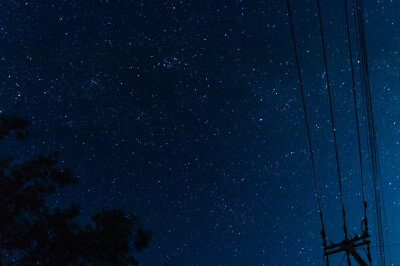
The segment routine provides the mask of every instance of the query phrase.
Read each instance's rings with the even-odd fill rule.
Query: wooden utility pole
[[[370,247],[369,235],[365,230],[362,236],[357,235],[351,239],[346,239],[339,243],[332,243],[325,248],[324,251],[325,258],[338,253],[346,252],[348,264],[351,266],[350,255],[355,259],[358,264],[362,266],[366,266],[371,265],[372,257],[371,259],[370,252],[367,253],[367,261],[370,263],[367,263],[365,259],[357,252],[356,247],[366,247],[369,251]]]

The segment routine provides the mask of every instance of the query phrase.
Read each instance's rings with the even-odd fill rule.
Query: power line
[[[348,47],[349,59],[351,74],[352,83],[353,101],[355,114],[356,130],[357,134],[358,152],[359,160],[360,174],[362,191],[362,195],[364,214],[363,222],[364,226],[362,234],[368,235],[368,230],[367,207],[367,203],[365,194],[365,190],[363,170],[360,135],[359,124],[358,112],[357,103],[357,98],[355,80],[353,60],[351,41],[350,29],[349,22],[348,7],[347,0],[344,0],[345,13],[346,23],[346,30]],[[371,265],[372,260],[370,250],[370,246],[368,243],[367,248],[367,257]]]
[[[298,54],[295,33],[290,5],[290,1],[286,0],[287,5],[292,37],[298,77],[298,82],[300,88],[308,140],[314,180],[322,229],[321,234],[323,238],[324,255],[325,263],[329,266],[329,256],[344,251],[347,258],[347,263],[351,266],[350,254],[361,265],[367,265],[363,258],[356,252],[355,247],[366,246],[368,251],[367,256],[371,265],[370,245],[368,229],[367,213],[366,211],[367,205],[365,193],[365,189],[360,135],[356,88],[351,41],[347,0],[344,0],[346,19],[346,25],[348,44],[354,106],[355,110],[355,119],[357,132],[358,152],[364,211],[362,227],[362,235],[356,235],[349,240],[346,222],[346,214],[344,205],[341,172],[338,147],[337,143],[336,130],[333,107],[332,93],[330,83],[324,32],[322,20],[320,0],[317,0],[318,18],[319,23],[325,71],[325,76],[329,99],[330,115],[334,145],[341,205],[343,221],[344,241],[337,243],[331,243],[327,247],[326,238],[326,234],[322,211],[318,184],[316,175],[314,155],[311,141],[307,110],[305,102],[304,91]],[[357,12],[357,21],[356,25],[358,26],[357,45],[362,64],[360,68],[363,84],[366,85],[366,77],[368,77],[368,68],[363,64],[368,61],[362,47],[365,43],[365,39],[363,40],[362,35],[363,29],[359,30],[360,20],[359,12]],[[363,89],[363,103],[365,97],[366,115],[368,119],[368,136],[371,137],[374,133],[375,129],[373,123],[370,123],[372,106],[369,106],[370,101],[367,96],[371,93]],[[376,170],[377,164],[376,140],[369,139],[370,148],[372,156],[372,168]],[[377,231],[382,233],[382,230]]]
[[[326,85],[327,85],[329,101],[331,121],[335,153],[337,170],[341,204],[343,221],[343,227],[344,235],[346,242],[348,239],[348,235],[346,223],[346,215],[344,205],[343,197],[342,182],[340,166],[339,156],[337,144],[336,131],[334,116],[333,111],[333,107],[331,91],[329,75],[327,60],[325,42],[324,31],[322,23],[322,18],[321,11],[320,2],[321,1],[317,0],[318,18],[320,30],[322,48],[323,50],[323,55],[325,71]],[[348,251],[346,251],[347,255],[347,260],[350,265],[350,255]]]
[[[290,1],[286,0],[289,18],[294,51],[297,71],[298,81],[300,89],[303,108],[306,128],[309,147],[309,150],[312,167],[314,182],[316,194],[318,205],[318,210],[320,218],[321,224],[322,230],[321,228],[321,233],[323,240],[323,247],[326,248],[327,246],[326,238],[326,234],[321,204],[319,190],[318,182],[317,178],[316,173],[315,163],[313,150],[310,133],[307,110],[305,102],[304,90],[303,85],[298,55],[296,42],[296,38],[294,29],[293,22],[290,5]],[[329,266],[329,260],[327,256],[325,256],[326,264]]]
[[[354,16],[354,21],[357,41],[356,42],[356,46],[358,54],[358,59],[357,63],[361,65],[361,47],[360,49],[361,44],[359,40],[360,38],[358,31],[359,32],[357,25],[359,24],[358,16],[356,13]],[[360,89],[361,93],[363,112],[365,116],[366,120],[367,118],[366,101],[365,93],[363,89]],[[377,219],[377,215],[373,215],[374,223],[375,225],[374,230],[376,235],[378,236],[379,234],[379,229]],[[367,137],[367,143],[369,143],[369,138],[368,140],[369,132],[368,122],[367,121],[367,125],[365,128],[365,134]],[[359,84],[362,84],[363,75],[363,69],[360,65],[359,70],[361,80]],[[353,10],[357,13],[357,5],[355,1],[352,1]],[[375,237],[375,243],[376,247],[379,247],[379,237]],[[375,199],[374,201],[374,213],[376,213],[377,208]],[[377,258],[380,258],[380,250],[376,249],[377,254]],[[372,168],[372,163],[369,163],[369,169],[372,174]],[[377,260],[378,266],[382,264],[381,263],[380,259]],[[369,148],[368,150],[369,158],[371,158]]]
[[[372,176],[373,176],[375,202],[376,210],[376,224],[378,233],[379,257],[381,265],[385,265],[385,252],[383,232],[382,217],[383,200],[380,194],[380,174],[379,161],[375,129],[373,109],[372,106],[372,100],[369,77],[367,53],[366,46],[362,2],[361,0],[355,0],[355,9],[357,20],[356,19],[357,39],[359,44],[358,49],[361,65],[360,69],[362,80],[362,87],[364,94],[365,101],[368,130],[369,153],[371,157]],[[389,251],[389,260],[390,258],[390,249]]]
[[[362,197],[364,208],[364,219],[367,220],[367,205],[365,193],[365,189],[363,171],[362,157],[361,148],[361,143],[359,125],[359,119],[357,103],[357,95],[356,90],[354,70],[352,50],[351,43],[350,29],[349,22],[348,9],[347,0],[344,0],[345,11],[346,21],[346,28],[347,38],[349,57],[350,68],[351,72],[352,84],[353,100],[355,115],[356,128],[357,136],[358,151],[359,161],[360,173],[362,192]]]

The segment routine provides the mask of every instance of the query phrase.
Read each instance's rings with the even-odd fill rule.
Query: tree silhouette
[[[83,225],[75,220],[81,209],[76,205],[72,205],[67,208],[49,208],[46,203],[46,197],[69,185],[74,185],[78,182],[74,177],[71,170],[63,168],[59,165],[56,154],[48,154],[19,164],[10,156],[0,160],[0,265],[139,265],[132,255],[133,250],[140,251],[146,248],[151,237],[151,232],[143,230],[140,225],[137,217],[117,209],[103,209],[92,217],[90,224]],[[14,116],[0,116],[0,140],[14,133],[17,139],[22,139],[28,135],[27,127],[31,124],[27,120]]]

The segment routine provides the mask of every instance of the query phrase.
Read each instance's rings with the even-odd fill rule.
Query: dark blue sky
[[[3,143],[3,151],[30,157],[41,152],[60,151],[60,157],[79,177],[79,186],[64,191],[51,202],[59,206],[75,202],[83,206],[83,220],[103,206],[120,208],[137,214],[145,227],[154,231],[154,238],[149,248],[137,257],[145,266],[169,262],[173,265],[322,265],[321,237],[303,114],[285,1],[100,1],[15,1],[0,2],[0,112],[17,113],[33,121],[31,137],[21,145],[10,141]],[[400,108],[399,85],[400,3],[387,1],[364,1],[365,23],[374,109],[389,237],[386,244],[396,245],[400,234],[399,204]],[[320,181],[329,239],[337,241],[342,238],[337,180],[318,24],[316,1],[293,1],[293,13],[317,165],[317,174]],[[346,38],[343,1],[322,1],[322,14],[325,29],[335,115],[346,205],[351,233],[357,233],[362,216],[356,135]],[[367,190],[373,247],[375,242],[371,180],[367,177]],[[398,246],[390,248],[393,265],[399,264]],[[365,124],[361,118],[363,152],[365,156]],[[376,248],[372,248],[375,263]],[[364,157],[366,171],[368,158]]]

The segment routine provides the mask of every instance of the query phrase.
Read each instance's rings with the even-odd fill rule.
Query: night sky
[[[59,151],[61,161],[72,169],[79,179],[79,186],[66,189],[48,201],[55,207],[78,202],[83,208],[81,219],[86,220],[103,206],[132,212],[139,216],[144,227],[152,230],[154,236],[148,249],[136,256],[143,265],[160,265],[165,262],[174,265],[323,265],[320,226],[302,107],[286,5],[286,1],[232,1],[160,1],[150,0],[32,1],[4,0],[0,3],[0,113],[18,114],[32,121],[31,136],[22,143],[9,140],[2,142],[2,154],[10,153],[29,158],[40,153]],[[400,1],[363,1],[370,75],[386,217],[385,245],[389,245],[393,265],[400,265],[399,247],[400,227],[399,163],[400,151],[400,92],[399,88],[400,38]],[[317,173],[320,184],[328,237],[334,241],[342,241],[341,214],[328,102],[316,5],[316,1],[292,1],[293,15],[316,161]],[[360,233],[362,206],[355,121],[349,66],[343,1],[321,1],[340,157],[343,176],[344,197],[350,234]],[[372,180],[367,176],[366,184],[373,260],[376,264],[375,231]],[[369,173],[365,132],[365,120],[360,117],[365,172]],[[354,17],[350,18],[354,37]],[[364,108],[359,94],[359,109]]]

